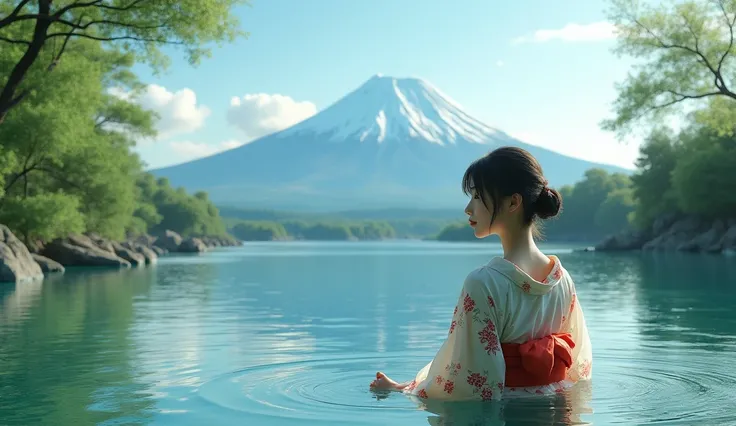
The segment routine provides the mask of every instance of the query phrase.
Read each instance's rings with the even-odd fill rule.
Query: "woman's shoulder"
[[[478,266],[478,267],[469,272],[465,278],[463,286],[466,291],[470,293],[475,292],[480,292],[487,293],[490,295],[497,295],[501,288],[508,285],[507,280],[505,276],[489,266],[489,264]]]

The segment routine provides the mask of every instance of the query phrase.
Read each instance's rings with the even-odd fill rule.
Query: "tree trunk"
[[[26,93],[16,94],[23,80],[38,56],[46,41],[48,29],[51,23],[49,14],[51,0],[39,0],[39,18],[36,19],[34,30],[33,37],[26,51],[11,72],[5,85],[0,93],[0,124],[2,124],[9,111],[24,98]]]

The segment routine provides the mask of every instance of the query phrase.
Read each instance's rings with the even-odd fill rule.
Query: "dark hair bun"
[[[547,219],[552,218],[558,215],[562,206],[562,199],[561,195],[557,190],[549,188],[550,189],[545,188],[538,197],[535,204],[535,212],[538,217],[542,219]]]

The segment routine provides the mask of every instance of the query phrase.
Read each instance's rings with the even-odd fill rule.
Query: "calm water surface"
[[[153,268],[125,271],[68,271],[65,276],[35,284],[0,284],[0,425],[108,425],[131,424],[188,425],[395,425],[688,424],[736,425],[736,258],[680,254],[629,254],[573,253],[566,247],[546,246],[547,251],[558,255],[576,280],[594,346],[594,380],[565,394],[493,403],[419,405],[400,393],[378,400],[367,388],[376,370],[385,370],[398,379],[408,379],[431,359],[446,335],[449,321],[464,275],[500,251],[494,244],[388,243],[266,243],[196,255],[164,258]]]

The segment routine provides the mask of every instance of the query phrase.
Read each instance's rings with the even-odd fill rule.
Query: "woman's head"
[[[462,181],[463,191],[472,198],[465,210],[474,229],[476,237],[481,238],[493,234],[502,234],[511,229],[520,228],[531,228],[536,236],[537,232],[535,224],[537,219],[547,219],[558,215],[562,205],[562,197],[556,190],[549,188],[538,161],[528,151],[515,147],[501,147],[490,152],[472,163],[467,169]]]

